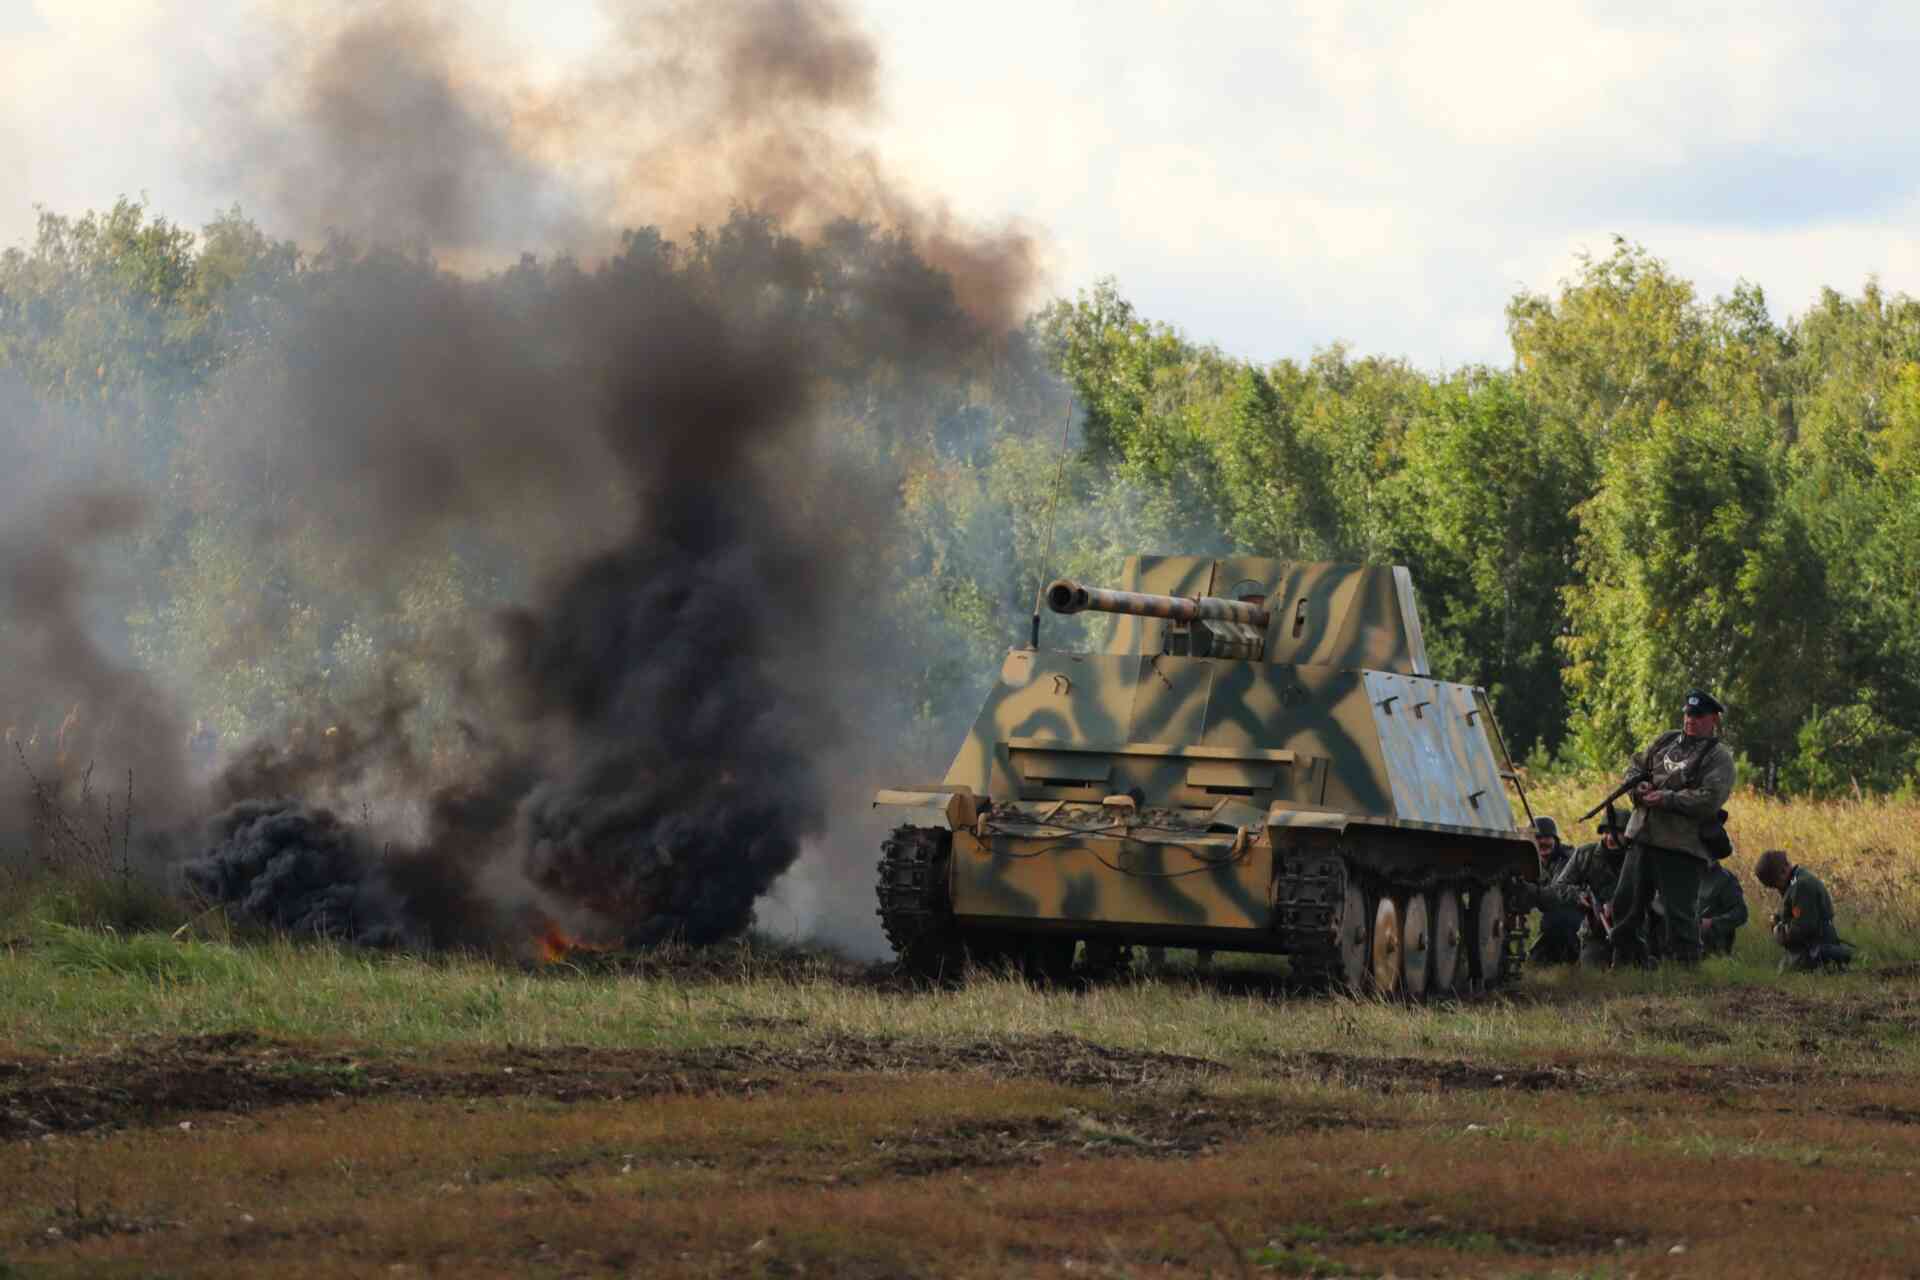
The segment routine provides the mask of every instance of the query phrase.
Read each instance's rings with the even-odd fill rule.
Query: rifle
[[[1591,890],[1583,890],[1579,897],[1579,904],[1583,910],[1587,920],[1593,927],[1595,937],[1601,940],[1611,940],[1611,926],[1606,908],[1597,903]]]
[[[1577,821],[1585,823],[1622,796],[1643,782],[1650,780],[1650,775],[1645,771],[1636,769],[1628,774],[1624,781],[1598,803],[1580,817]]]

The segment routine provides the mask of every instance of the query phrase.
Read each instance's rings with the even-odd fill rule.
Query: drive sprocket
[[[883,842],[883,855],[878,864],[877,894],[883,930],[902,968],[915,976],[936,980],[958,976],[965,965],[965,952],[952,909],[948,886],[948,869],[951,856],[951,832],[941,829],[902,825]]]

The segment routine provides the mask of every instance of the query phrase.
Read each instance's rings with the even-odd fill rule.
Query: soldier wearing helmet
[[[1819,878],[1806,868],[1794,865],[1785,850],[1771,849],[1762,853],[1755,866],[1755,879],[1782,895],[1782,905],[1773,917],[1772,936],[1786,952],[1779,969],[1807,971],[1842,968],[1853,959],[1853,948],[1840,940],[1834,922],[1834,910],[1831,895]]]
[[[1602,914],[1603,906],[1615,894],[1626,856],[1624,836],[1626,821],[1611,804],[1607,806],[1605,817],[1597,830],[1598,840],[1576,849],[1551,882],[1537,894],[1543,910],[1555,907],[1578,912],[1579,963],[1585,968],[1612,968],[1615,953]]]
[[[1629,762],[1628,778],[1636,783],[1629,792],[1634,808],[1627,827],[1628,855],[1611,907],[1613,943],[1628,957],[1644,961],[1648,954],[1645,934],[1657,893],[1670,919],[1687,922],[1697,919],[1697,901],[1702,874],[1714,859],[1701,839],[1701,826],[1720,813],[1735,783],[1735,762],[1719,736],[1724,707],[1710,693],[1697,689],[1688,693],[1682,707],[1682,729],[1663,734]],[[1693,926],[1671,929],[1667,940],[1670,957],[1684,965],[1698,965],[1702,938]]]
[[[1535,895],[1541,914],[1540,935],[1528,953],[1531,961],[1544,964],[1572,964],[1578,959],[1580,948],[1579,932],[1584,916],[1577,904],[1550,901],[1543,895]],[[1553,883],[1573,856],[1574,850],[1561,839],[1556,819],[1540,814],[1533,819],[1534,841],[1539,861],[1539,885],[1545,886]]]

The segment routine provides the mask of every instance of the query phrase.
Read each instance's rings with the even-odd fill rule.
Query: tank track
[[[1279,861],[1275,890],[1278,924],[1287,943],[1287,953],[1294,972],[1310,985],[1327,985],[1341,980],[1337,930],[1349,872],[1343,854],[1336,848],[1320,849],[1290,849]],[[1525,963],[1530,932],[1528,912],[1508,912],[1503,955],[1495,987],[1505,987],[1519,981]]]
[[[1344,897],[1347,873],[1344,858],[1336,848],[1312,849],[1289,848],[1279,860],[1276,888],[1276,904],[1278,921],[1293,971],[1315,986],[1327,983],[1339,972],[1337,917]]]
[[[878,910],[885,934],[904,971],[933,980],[958,976],[966,966],[967,943],[953,916],[946,876],[951,850],[950,831],[902,825],[883,842],[877,882]],[[1321,985],[1338,980],[1341,970],[1336,929],[1350,873],[1343,853],[1337,848],[1290,848],[1279,861],[1275,890],[1278,921],[1294,971],[1310,984]],[[1530,930],[1527,912],[1509,912],[1502,960],[1496,986],[1504,987],[1518,981],[1524,966]]]
[[[877,882],[878,910],[885,934],[903,968],[917,976],[936,979],[957,974],[964,965],[964,952],[949,900],[946,873],[951,851],[951,833],[945,830],[902,825],[883,842]]]

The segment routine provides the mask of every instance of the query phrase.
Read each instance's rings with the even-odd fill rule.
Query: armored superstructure
[[[1014,649],[942,784],[880,791],[875,803],[904,810],[880,861],[880,913],[890,941],[908,967],[932,975],[974,960],[1014,959],[1046,977],[1064,974],[1082,941],[1097,955],[1140,944],[1288,954],[1294,971],[1364,989],[1417,996],[1495,985],[1517,974],[1524,947],[1524,915],[1508,910],[1508,878],[1531,874],[1535,855],[1506,792],[1515,779],[1483,689],[1431,678],[1410,576],[1404,568],[1237,558],[1146,556],[1128,559],[1118,590],[1057,581],[1044,594],[1053,611],[1118,614],[1103,653]]]

